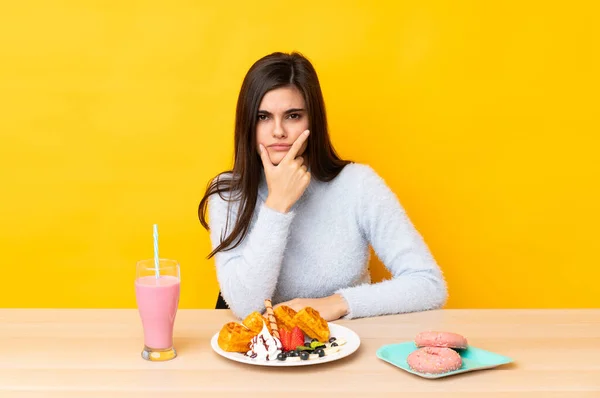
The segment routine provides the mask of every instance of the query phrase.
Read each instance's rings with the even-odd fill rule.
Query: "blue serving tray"
[[[471,346],[465,349],[458,349],[456,350],[460,355],[463,361],[462,367],[457,370],[440,374],[425,374],[412,370],[408,365],[406,360],[409,354],[418,349],[413,341],[401,343],[386,345],[379,348],[376,353],[377,357],[408,372],[425,378],[434,379],[477,370],[492,368],[513,362],[511,358]]]

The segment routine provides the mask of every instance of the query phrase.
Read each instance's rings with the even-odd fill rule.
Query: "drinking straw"
[[[157,280],[160,277],[159,268],[159,259],[158,238],[158,233],[157,224],[154,224],[153,227],[154,248],[154,254],[155,272],[155,276]]]

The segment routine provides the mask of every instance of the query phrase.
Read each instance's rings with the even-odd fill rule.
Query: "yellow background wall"
[[[234,105],[243,76],[254,60],[275,50],[300,50],[312,60],[321,78],[327,105],[333,142],[343,157],[370,164],[390,183],[444,270],[450,289],[449,308],[512,307],[598,307],[600,202],[598,149],[599,39],[596,2],[506,1],[502,2],[409,0],[394,2],[260,1],[203,5],[190,1],[101,1],[4,1],[0,7],[0,238],[3,282],[0,297],[1,307],[135,307],[133,284],[135,261],[152,255],[152,223],[159,223],[161,255],[181,261],[183,278],[181,308],[213,307],[218,289],[212,262],[204,259],[209,250],[208,235],[197,222],[196,209],[208,179],[231,165]],[[381,266],[374,263],[376,279],[384,276]]]

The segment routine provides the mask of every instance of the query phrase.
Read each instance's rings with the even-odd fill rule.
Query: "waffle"
[[[221,349],[228,352],[239,352],[246,353],[249,349],[250,341],[256,334],[243,325],[235,322],[226,323],[221,330],[218,337],[218,344]]]
[[[296,324],[293,319],[297,312],[290,307],[283,305],[274,309],[274,314],[276,318],[277,324],[280,329],[283,328],[288,329],[286,330],[291,331]]]
[[[305,334],[311,338],[317,339],[321,342],[327,342],[330,336],[330,332],[328,324],[320,315],[317,311],[310,307],[306,307],[301,310],[293,317],[293,321]]]
[[[242,324],[256,334],[260,333],[263,327],[263,324],[266,324],[271,334],[271,328],[269,327],[269,323],[267,319],[260,314],[260,313],[255,311],[250,314],[243,320]]]

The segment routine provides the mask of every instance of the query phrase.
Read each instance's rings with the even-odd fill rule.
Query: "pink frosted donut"
[[[462,349],[468,347],[467,339],[463,336],[455,333],[445,332],[426,331],[418,334],[415,339],[415,344],[419,347],[441,347]]]
[[[424,347],[418,349],[407,356],[407,363],[411,369],[421,373],[432,374],[441,374],[459,369],[462,365],[462,359],[458,353],[451,348],[429,347]]]

